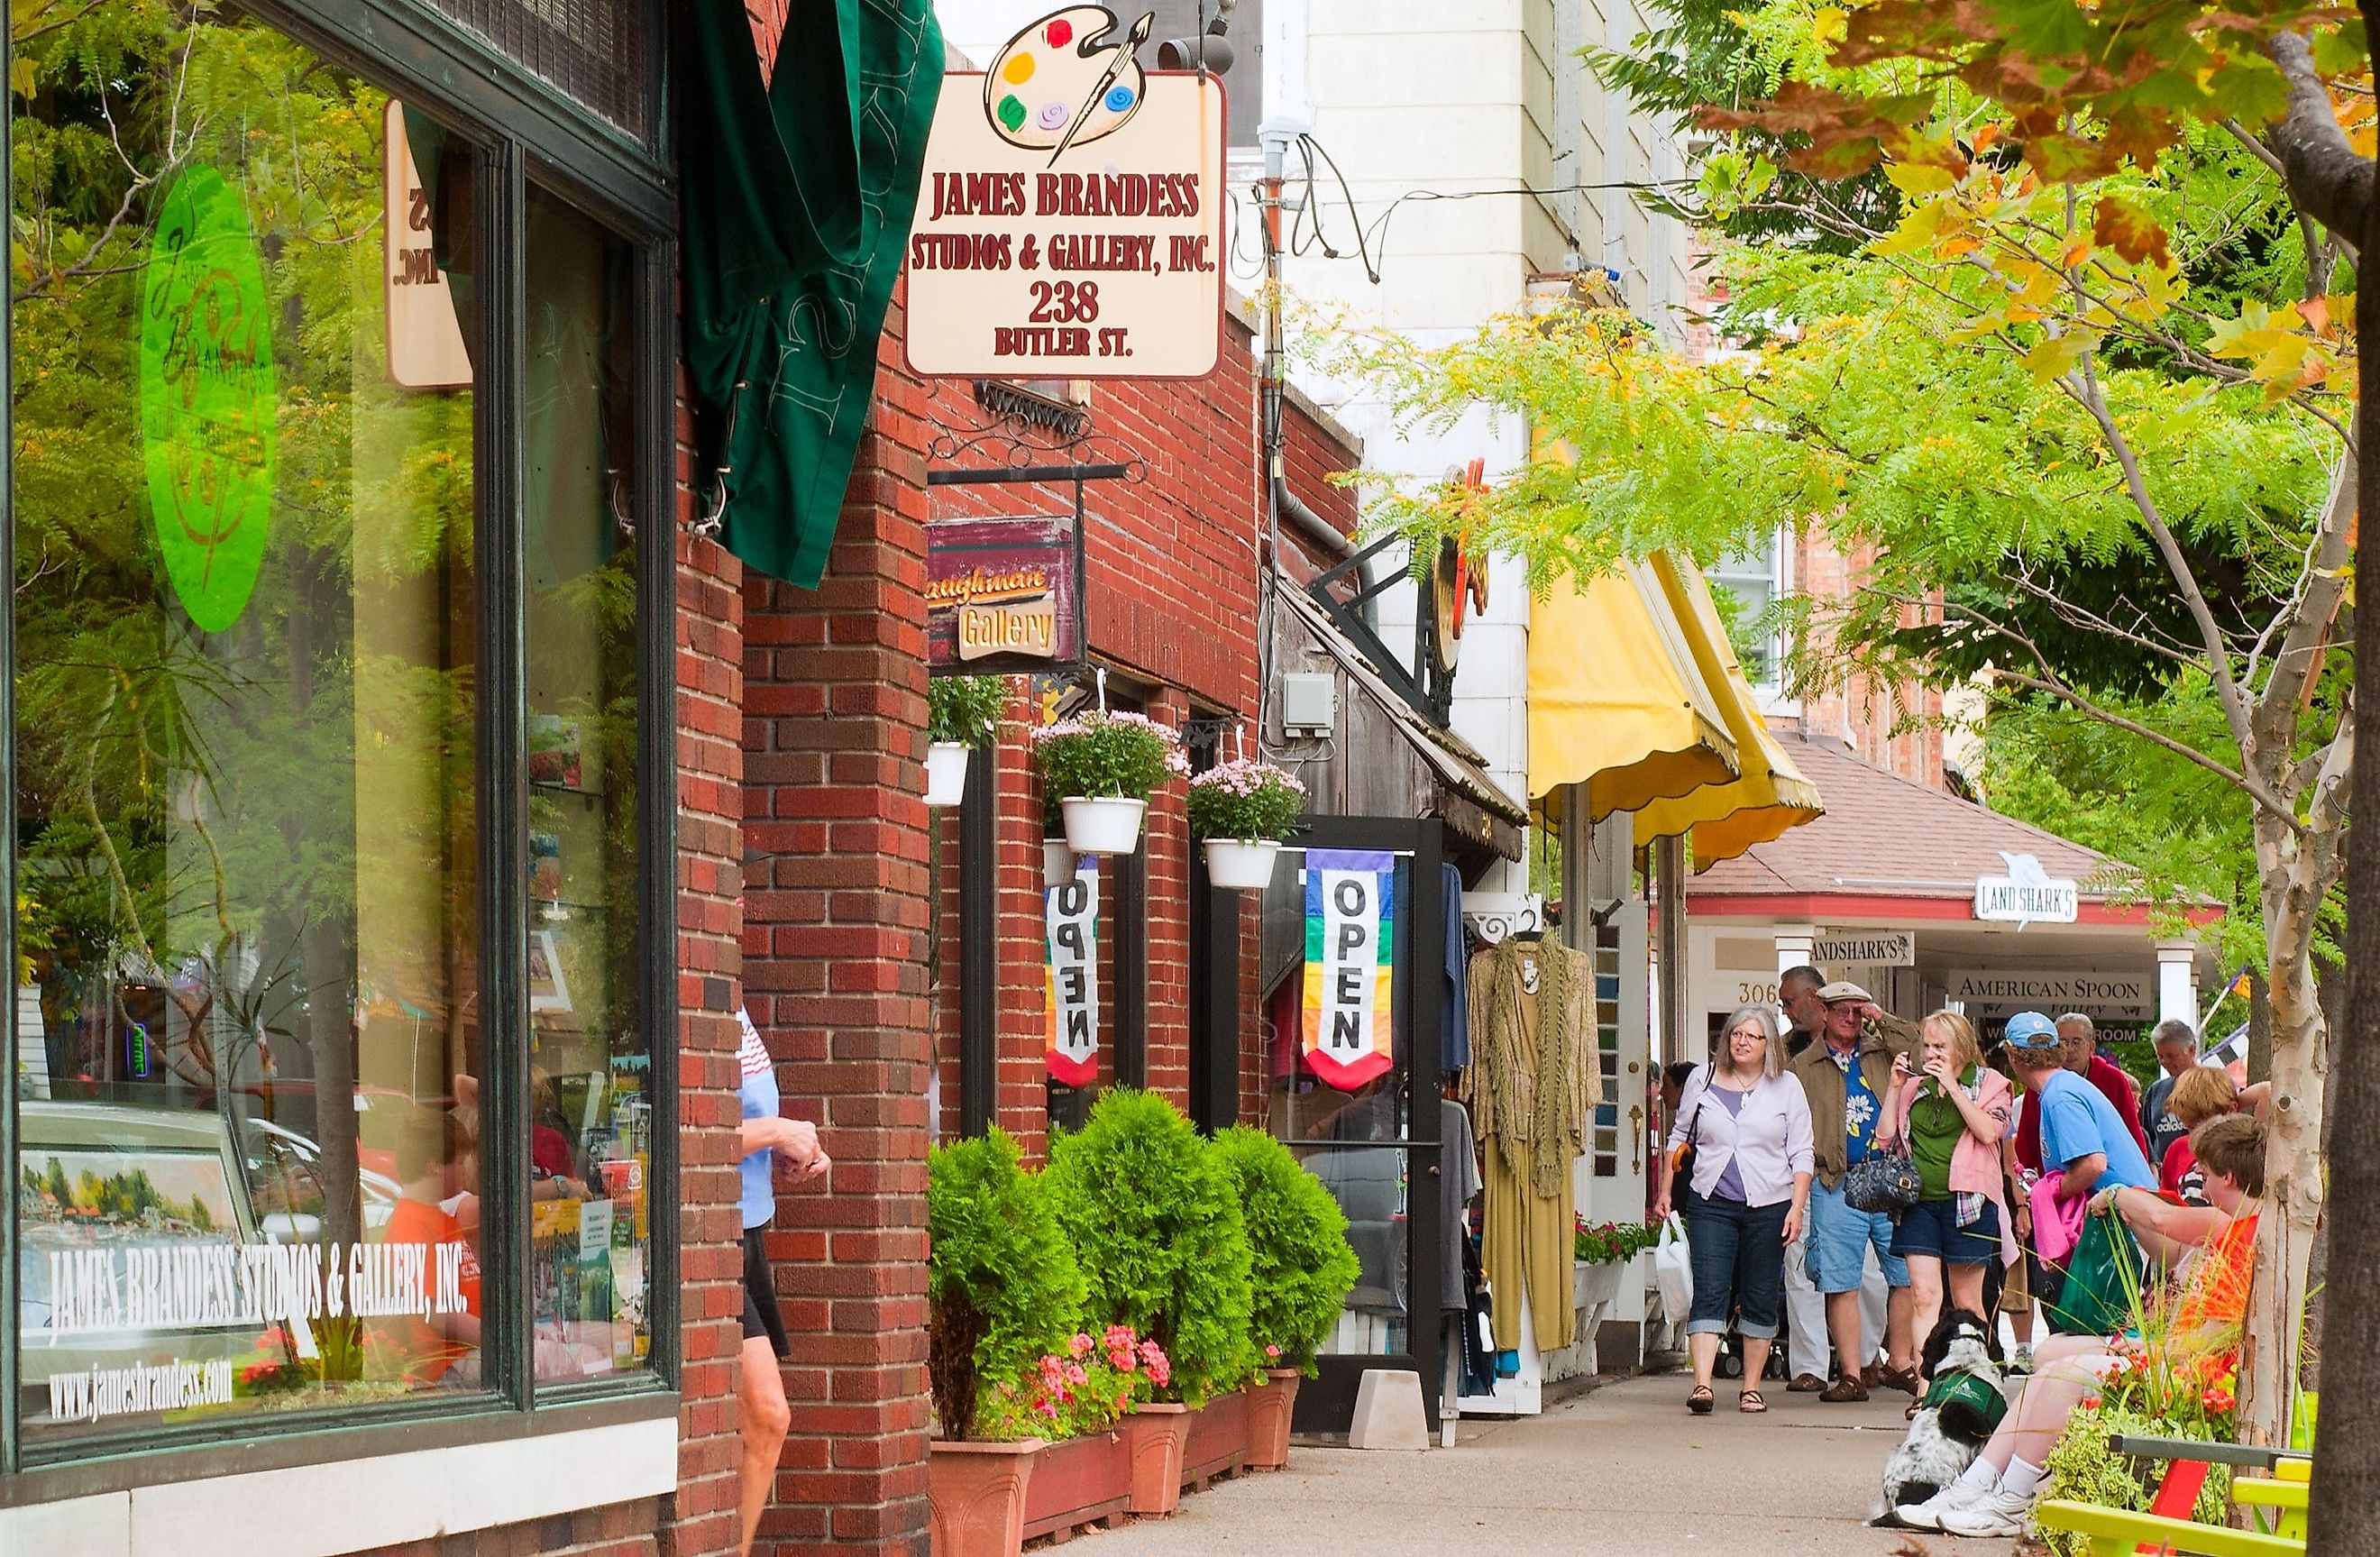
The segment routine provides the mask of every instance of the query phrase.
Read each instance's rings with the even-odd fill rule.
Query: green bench
[[[2060,1500],[2047,1500],[2036,1505],[2034,1517],[2040,1527],[2087,1536],[2093,1557],[2135,1557],[2135,1553],[2207,1557],[2303,1557],[2312,1458],[2305,1451],[2119,1435],[2109,1440],[2113,1452],[2171,1462],[2171,1468],[2151,1513],[2137,1513]],[[2209,1465],[2220,1463],[2242,1468],[2270,1470],[2273,1476],[2235,1476],[2231,1497],[2236,1503],[2263,1511],[2261,1531],[2196,1524],[2188,1518]]]

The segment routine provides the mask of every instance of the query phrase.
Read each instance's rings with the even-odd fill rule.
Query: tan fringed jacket
[[[1589,1108],[1599,1089],[1593,1028],[1594,982],[1592,957],[1552,942],[1518,944],[1509,940],[1475,954],[1468,967],[1468,1009],[1474,1061],[1463,1075],[1463,1100],[1470,1108],[1475,1133],[1513,1172],[1528,1175],[1532,1191],[1543,1198],[1555,1196],[1585,1146]],[[1524,966],[1533,959],[1539,973],[1535,993],[1525,988]]]

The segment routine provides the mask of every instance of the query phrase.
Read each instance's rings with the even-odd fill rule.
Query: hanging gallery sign
[[[908,284],[905,349],[910,368],[928,378],[1197,378],[1212,371],[1220,358],[1223,305],[1225,97],[1220,79],[1192,72],[1144,72],[1133,55],[1151,30],[1153,12],[1127,28],[1103,5],[1069,6],[1020,30],[983,72],[946,74],[927,148],[921,194],[905,260]]]
[[[470,388],[474,376],[448,279],[437,262],[431,200],[410,142],[405,104],[392,98],[383,111],[383,193],[382,253],[388,371],[392,382],[404,388],[425,391]]]
[[[1045,890],[1046,966],[1046,1008],[1049,1014],[1048,1071],[1051,1078],[1069,1087],[1087,1087],[1097,1082],[1099,1016],[1097,969],[1098,863],[1095,857],[1082,857],[1072,881]]]
[[[1068,516],[935,520],[928,526],[928,658],[932,672],[957,674],[1026,674],[1081,664],[1084,655],[1082,566],[1075,521]]]
[[[1380,1077],[1393,1065],[1394,857],[1384,851],[1313,850],[1307,852],[1305,876],[1306,955],[1303,995],[1301,1047],[1310,1070],[1327,1085],[1351,1091]]]

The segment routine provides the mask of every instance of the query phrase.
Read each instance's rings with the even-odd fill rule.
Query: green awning
[[[679,99],[685,334],[696,412],[698,506],[721,517],[720,541],[754,569],[812,589],[824,568],[870,403],[884,315],[903,260],[945,56],[930,0],[816,0],[790,6],[772,77],[764,84],[746,7],[730,0],[696,0],[688,6]]]

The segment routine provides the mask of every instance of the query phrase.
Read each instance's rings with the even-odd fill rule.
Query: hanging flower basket
[[[1139,714],[1101,711],[1087,712],[1033,730],[1031,738],[1047,792],[1060,796],[1068,841],[1076,852],[1101,855],[1131,854],[1137,846],[1148,795],[1172,777],[1188,772],[1175,732]]]
[[[1137,848],[1147,804],[1144,799],[1110,797],[1068,797],[1062,801],[1068,845],[1075,853],[1102,856],[1131,855]]]
[[[946,808],[958,806],[963,799],[971,749],[966,744],[953,741],[936,741],[929,744],[926,762],[927,785],[925,801],[929,808]]]
[[[1282,769],[1261,760],[1237,757],[1191,779],[1187,813],[1193,835],[1203,840],[1210,878],[1217,888],[1260,891],[1269,883],[1281,840],[1294,832],[1303,814],[1306,793],[1301,782]]]
[[[1263,891],[1271,882],[1281,847],[1279,841],[1209,838],[1202,845],[1212,884],[1220,889],[1243,891]]]
[[[929,682],[926,804],[938,808],[955,807],[963,800],[970,750],[995,742],[999,719],[1007,707],[1008,688],[1005,679],[996,675],[935,677]]]

